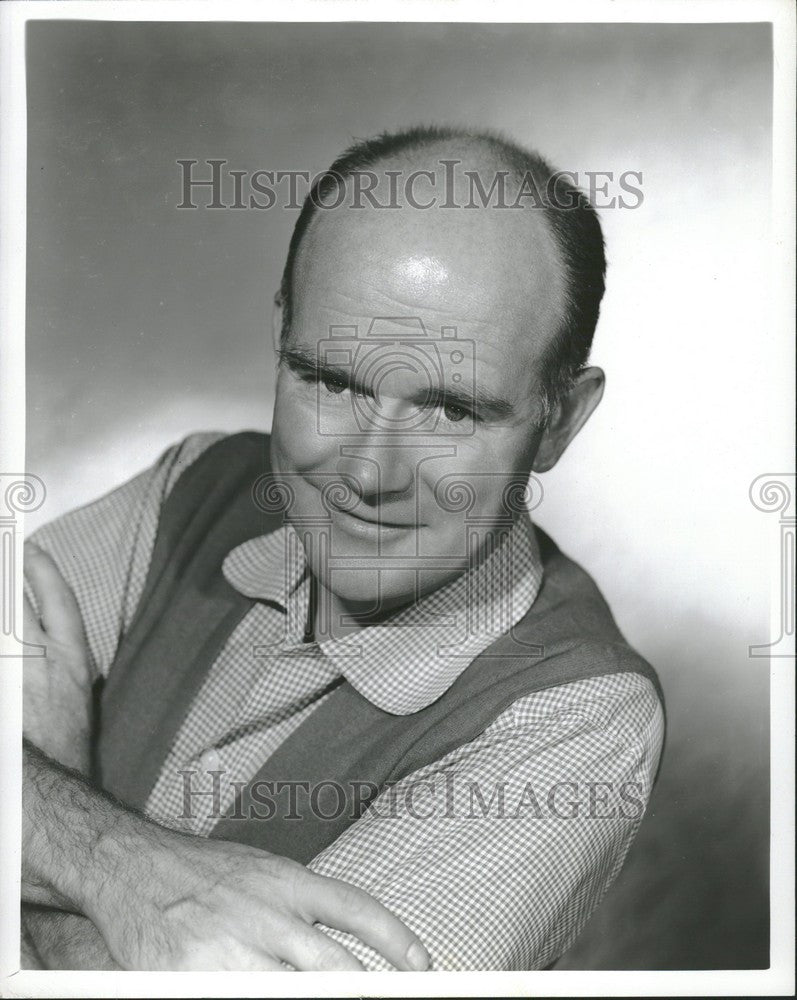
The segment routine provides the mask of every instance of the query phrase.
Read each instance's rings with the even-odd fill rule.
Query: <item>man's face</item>
[[[511,522],[514,504],[507,502],[507,486],[526,483],[539,439],[540,394],[537,362],[563,314],[565,290],[558,254],[539,211],[383,210],[339,210],[316,218],[305,238],[295,268],[293,321],[290,335],[283,341],[272,430],[273,469],[288,484],[293,497],[287,516],[303,539],[310,569],[341,607],[358,614],[377,607],[382,611],[410,602],[455,577],[482,553],[489,535]]]

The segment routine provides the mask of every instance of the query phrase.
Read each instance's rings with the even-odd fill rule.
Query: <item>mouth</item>
[[[367,517],[359,512],[349,511],[333,507],[333,517],[345,531],[361,537],[377,537],[384,539],[404,536],[421,528],[424,525],[407,521],[399,522],[378,517]]]

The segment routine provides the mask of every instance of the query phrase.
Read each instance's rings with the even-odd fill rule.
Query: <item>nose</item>
[[[394,446],[376,446],[366,443],[360,445],[341,445],[341,454],[336,465],[336,470],[346,484],[361,500],[374,502],[378,500],[408,496],[412,493],[414,476],[408,448]]]

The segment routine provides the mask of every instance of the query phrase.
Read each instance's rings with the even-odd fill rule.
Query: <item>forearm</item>
[[[363,816],[310,863],[311,870],[356,884],[381,901],[423,939],[436,970],[547,968],[569,945],[617,873],[640,820],[659,755],[661,711],[651,685],[632,677],[578,681],[562,689],[535,693],[518,702],[468,746],[468,754],[455,751],[382,792]],[[369,971],[389,969],[383,959],[333,928],[326,933],[351,950]]]
[[[116,853],[106,847],[148,826],[146,821],[125,809],[103,793],[91,787],[75,772],[59,765],[26,741],[23,751],[22,857],[22,901],[92,915],[95,902],[123,873],[115,869],[118,863]]]
[[[121,967],[114,961],[98,929],[89,919],[80,915],[26,903],[22,908],[22,968],[41,968],[67,970],[117,970]]]

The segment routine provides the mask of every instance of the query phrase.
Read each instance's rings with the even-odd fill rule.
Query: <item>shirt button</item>
[[[209,771],[220,770],[221,760],[218,752],[215,748],[211,747],[205,749],[200,756],[199,761],[200,770]]]

